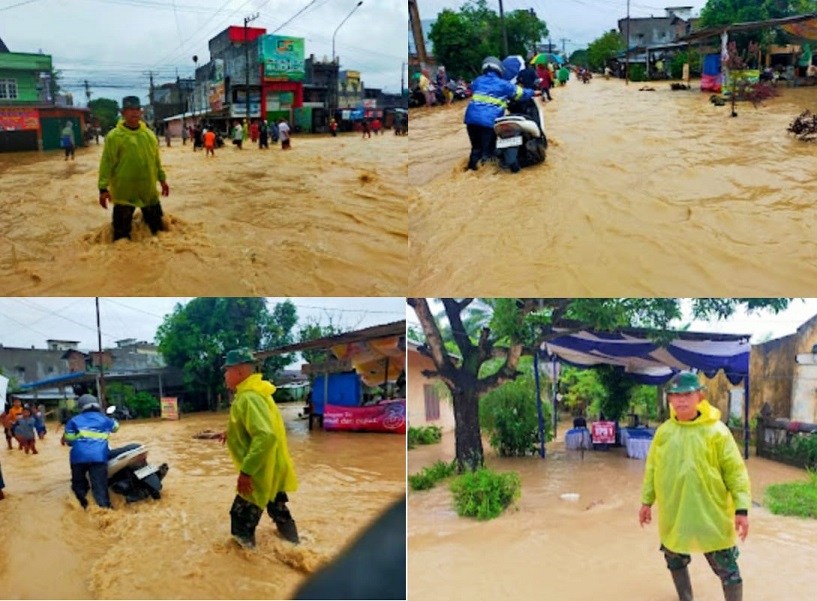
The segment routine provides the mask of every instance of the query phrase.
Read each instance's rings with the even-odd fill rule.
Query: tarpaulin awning
[[[679,332],[671,342],[663,347],[650,340],[645,332],[632,331],[611,333],[582,330],[552,339],[540,347],[540,358],[556,357],[560,362],[584,368],[605,364],[619,367],[639,382],[647,384],[663,384],[679,371],[692,369],[702,372],[708,377],[712,377],[722,369],[730,382],[736,385],[749,374],[750,335],[708,335],[699,333]]]
[[[786,32],[802,39],[817,40],[817,19],[809,19],[809,20],[783,25],[780,27]]]

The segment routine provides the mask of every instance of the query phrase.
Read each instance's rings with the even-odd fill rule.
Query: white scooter
[[[164,463],[158,466],[147,462],[148,448],[140,443],[132,443],[109,451],[108,470],[108,485],[113,492],[123,495],[128,503],[150,498],[161,499],[162,481],[169,469],[168,465]],[[105,411],[110,415],[116,408],[112,406]]]
[[[515,173],[521,168],[544,162],[548,144],[545,132],[543,113],[539,107],[538,102],[534,100],[528,104],[529,112],[521,112],[512,102],[509,106],[509,114],[495,119],[494,130],[497,136],[496,145],[497,153],[500,157],[503,165]]]

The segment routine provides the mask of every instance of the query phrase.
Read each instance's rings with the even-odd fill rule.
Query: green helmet
[[[668,382],[667,389],[667,394],[682,394],[703,389],[704,387],[700,382],[697,374],[687,371],[682,371],[677,374]]]

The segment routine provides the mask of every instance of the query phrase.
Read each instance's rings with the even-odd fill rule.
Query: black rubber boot
[[[300,541],[296,524],[286,504],[288,501],[287,493],[279,492],[274,501],[267,504],[267,512],[276,525],[278,532],[287,540],[298,545]]]
[[[671,573],[676,590],[680,601],[693,601],[693,596],[688,568],[684,568],[679,570],[672,570]]]
[[[725,601],[742,601],[742,582],[735,584],[727,585],[723,585],[724,597]]]

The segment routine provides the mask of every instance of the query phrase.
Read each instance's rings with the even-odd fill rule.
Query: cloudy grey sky
[[[0,299],[0,344],[7,347],[46,348],[46,339],[78,341],[80,350],[88,351],[98,349],[94,297],[73,297],[69,298],[51,297],[8,297]],[[113,347],[116,340],[131,338],[152,342],[157,328],[162,323],[164,315],[171,313],[178,302],[184,304],[192,299],[167,297],[152,298],[104,297],[100,299],[100,320],[103,347]],[[310,318],[326,323],[332,322],[348,330],[404,320],[406,316],[405,298],[290,298],[296,306],[300,322]],[[268,298],[269,309],[284,298]]]
[[[199,65],[209,62],[208,40],[231,25],[243,25],[244,17],[261,14],[250,26],[266,28],[268,34],[284,25],[278,34],[305,38],[305,54],[331,58],[333,32],[354,8],[358,0],[89,0],[0,0],[0,37],[12,52],[44,53],[52,55],[55,69],[62,72],[64,89],[74,94],[75,104],[86,105],[83,81],[87,79],[91,87],[92,99],[102,97],[118,99],[131,93],[147,101],[150,71],[154,71],[156,84],[175,81],[177,73],[182,78],[193,76],[193,55],[199,56]],[[407,57],[407,3],[403,0],[366,0],[336,32],[335,45],[342,69],[358,70],[365,85],[397,94],[400,90],[401,68]]]
[[[503,0],[504,11],[533,8],[539,18],[545,21],[549,29],[551,42],[561,48],[565,38],[564,47],[568,55],[574,51],[583,48],[609,30],[617,28],[619,19],[627,17],[627,0],[560,0],[559,2],[542,0]],[[665,7],[676,6],[693,6],[693,16],[699,16],[700,10],[706,4],[706,0],[693,0],[686,2],[659,2],[655,0],[630,0],[630,14],[631,18],[657,16],[665,16]],[[434,19],[439,12],[446,8],[457,10],[464,4],[464,0],[418,0],[421,19]],[[488,6],[499,12],[499,0],[488,0]]]
[[[688,317],[680,326],[689,323],[691,331],[740,334],[751,334],[751,343],[758,343],[770,338],[777,338],[794,333],[799,326],[817,314],[817,298],[795,299],[785,311],[775,315],[769,312],[756,313],[748,315],[741,311],[727,320],[703,322],[699,321],[690,321]],[[410,307],[407,320],[409,325],[416,325],[419,329],[419,322]],[[440,304],[433,308],[435,312],[443,308]]]

